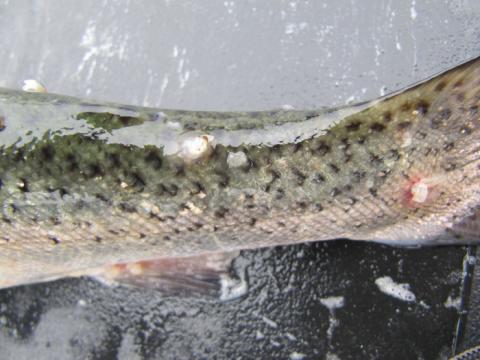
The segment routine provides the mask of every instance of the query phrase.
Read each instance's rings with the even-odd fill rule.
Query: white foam
[[[331,296],[333,297],[329,297],[320,299],[321,304],[328,308],[331,311],[343,307],[345,303],[345,300],[343,296]]]
[[[227,275],[222,276],[220,282],[221,286],[220,301],[229,301],[237,299],[245,295],[248,291],[248,284],[243,276],[238,279],[234,279]]]
[[[22,86],[22,90],[26,92],[45,93],[47,92],[46,88],[41,83],[36,80],[32,79],[26,79],[28,80],[24,80],[24,85]]]
[[[305,354],[294,351],[294,352],[291,353],[289,357],[290,359],[291,360],[301,360],[305,358],[306,356]]]
[[[262,320],[269,326],[273,328],[277,328],[278,326],[278,324],[272,320],[264,316],[262,316]]]
[[[458,310],[460,310],[461,306],[461,297],[453,298],[449,295],[447,299],[445,300],[444,305],[447,308],[454,308]]]
[[[380,291],[387,295],[391,296],[400,300],[408,302],[415,302],[416,298],[415,294],[410,290],[410,285],[405,283],[398,283],[394,282],[392,278],[388,276],[376,278],[375,283]]]

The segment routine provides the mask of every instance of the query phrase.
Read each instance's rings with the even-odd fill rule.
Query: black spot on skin
[[[256,225],[257,219],[252,217],[253,218],[250,218],[249,223],[250,227],[251,225],[252,227]]]
[[[397,125],[397,129],[400,130],[405,130],[412,126],[412,123],[408,121],[404,121],[402,122],[401,122]]]
[[[447,85],[446,82],[442,81],[440,82],[435,86],[434,90],[438,92],[442,91],[445,87]]]
[[[134,187],[143,189],[145,187],[146,183],[144,179],[140,174],[136,172],[131,172],[128,177],[132,180],[132,186]]]
[[[26,179],[21,178],[17,186],[20,191],[25,192],[23,193],[29,192],[29,185]]]
[[[221,206],[214,212],[214,216],[218,218],[224,218],[225,216],[229,211],[228,209],[222,206]]]
[[[164,237],[163,235],[163,240],[168,241],[172,240],[171,239],[170,236],[166,235]]]
[[[458,80],[458,81],[454,83],[453,87],[456,88],[461,87],[463,84],[464,79],[462,79]]]
[[[230,182],[230,178],[228,174],[224,172],[216,172],[216,173],[219,178],[218,183],[220,187],[224,188],[228,186]]]
[[[174,232],[175,234],[179,234],[181,232],[178,228],[174,228]]]
[[[169,185],[160,184],[158,185],[157,186],[157,194],[160,195],[168,194],[168,195],[172,196],[172,197],[177,195],[179,189],[177,185],[173,184]]]
[[[298,142],[293,145],[293,153],[297,153],[298,151],[302,150],[303,146],[303,142]]]
[[[424,115],[428,112],[429,106],[430,106],[429,103],[424,100],[420,100],[417,104],[416,109],[417,110],[419,114]]]
[[[376,155],[377,154],[370,153],[370,162],[374,164],[374,166],[378,167],[379,166],[382,164],[383,164],[383,162],[380,156]]]
[[[247,162],[246,166],[242,167],[243,171],[246,173],[253,169],[257,169],[258,167],[258,165],[253,159],[249,158],[246,151],[244,151],[247,156]]]
[[[352,122],[347,125],[346,124],[346,129],[350,132],[354,132],[358,130],[360,128],[361,124],[359,121],[352,121]]]
[[[101,243],[103,239],[101,238],[103,237],[98,236],[97,234],[94,239],[97,243]]]
[[[22,148],[18,149],[17,150],[14,154],[14,156],[13,160],[16,162],[25,162],[25,150]]]
[[[355,171],[352,173],[353,177],[353,181],[356,183],[358,183],[365,177],[366,173],[361,171]]]
[[[109,155],[108,153],[107,159],[109,166],[113,168],[119,168],[121,165],[121,163],[119,155],[116,153],[110,153]]]
[[[98,193],[96,193],[95,196],[97,199],[103,202],[108,203],[109,201],[107,197],[102,194]]]
[[[443,147],[443,150],[447,151],[447,152],[452,150],[454,147],[454,143],[452,142],[447,142],[449,143],[445,143]]]
[[[142,239],[146,237],[146,235],[144,233],[140,232],[139,234],[139,238]]]
[[[318,203],[317,202],[314,206],[316,211],[320,212],[323,211],[324,208],[323,208],[322,204]]]
[[[340,189],[339,189],[336,187],[334,187],[331,192],[331,196],[334,197],[338,196],[341,192]]]
[[[314,183],[318,183],[319,184],[324,183],[326,179],[325,178],[322,174],[318,173],[317,173],[313,176],[312,180]]]
[[[52,145],[47,143],[40,148],[40,154],[43,161],[49,162],[53,159],[55,154],[55,150]]]
[[[351,198],[348,198],[349,203],[351,206],[355,205],[358,201],[358,199],[354,197],[349,197]]]
[[[390,149],[392,150],[389,150],[388,154],[390,158],[396,161],[400,159],[400,155],[398,151],[399,150],[394,149]]]
[[[318,155],[322,156],[330,152],[331,149],[330,146],[323,141],[321,141],[316,148],[315,151]]]
[[[382,118],[385,123],[388,123],[392,121],[392,115],[390,111],[386,111],[385,114],[384,112]]]
[[[475,106],[471,106],[468,110],[469,110],[469,115],[472,116],[477,116],[478,114],[478,107],[477,105],[473,105]]]
[[[10,219],[4,216],[3,215],[2,220],[3,222],[9,224],[13,223],[12,222]]]
[[[108,232],[114,235],[119,235],[119,232],[111,229],[109,230],[108,231]]]
[[[377,190],[373,188],[370,188],[369,191],[372,196],[377,197]]]
[[[205,187],[199,182],[194,182],[196,181],[192,182],[192,189],[190,192],[191,195],[197,195],[201,193],[205,193]]]
[[[60,240],[55,236],[51,235],[46,236],[48,237],[48,239],[52,241],[54,245],[56,245],[60,244]]]
[[[307,177],[307,176],[297,169],[295,168],[292,169],[292,174],[296,177],[297,185],[302,186],[304,183]]]
[[[84,176],[88,178],[93,178],[97,177],[105,175],[104,174],[102,169],[98,164],[94,163],[93,163],[88,165],[84,173]]]
[[[118,205],[118,206],[121,211],[129,213],[135,213],[137,211],[135,207],[127,203],[123,202]]]
[[[65,158],[66,164],[66,170],[69,172],[74,172],[78,171],[79,166],[75,155],[71,153],[68,153]]]
[[[306,202],[302,201],[298,202],[297,203],[298,208],[302,210],[306,210],[308,205],[307,204]]]
[[[270,181],[266,184],[265,188],[265,192],[270,192],[272,186],[277,179],[280,179],[281,176],[279,172],[273,169],[270,169],[269,172],[272,177]]]
[[[385,125],[381,123],[377,122],[375,122],[369,126],[372,131],[379,132],[383,131],[385,129]]]
[[[347,192],[353,191],[352,190],[352,186],[348,184],[344,186],[344,190]]]
[[[274,153],[281,154],[282,150],[281,152],[282,148],[281,145],[277,144],[275,145],[273,145],[270,149],[272,153]]]
[[[335,164],[333,163],[329,163],[329,167],[331,168],[333,172],[338,173],[340,172],[340,168]]]
[[[280,221],[279,222],[278,220],[277,225],[281,227],[285,227],[286,226],[284,222]]]
[[[50,223],[53,225],[60,225],[61,223],[60,219],[58,218],[59,217],[53,216],[49,218]]]
[[[193,224],[197,229],[201,229],[204,225],[202,223],[194,222]]]
[[[400,110],[406,112],[410,111],[412,108],[412,103],[408,101],[404,103],[400,106]]]
[[[70,194],[69,193],[65,188],[62,187],[57,189],[59,193],[62,198],[66,195]]]
[[[285,194],[284,190],[280,188],[276,190],[275,198],[276,200],[280,200],[280,199],[284,198]]]
[[[177,165],[174,170],[174,176],[177,177],[184,177],[185,175],[185,166],[183,165]]]
[[[427,137],[427,133],[420,131],[417,133],[420,138],[425,139]]]
[[[349,142],[349,139],[347,138],[343,138],[340,140],[342,144],[342,149],[345,153],[349,148],[350,146]]]
[[[447,108],[440,111],[436,114],[430,120],[430,127],[433,129],[438,129],[438,128],[443,122],[448,120],[452,114],[452,110],[451,110]]]
[[[361,145],[365,143],[366,139],[364,136],[362,136],[357,139],[357,143]]]

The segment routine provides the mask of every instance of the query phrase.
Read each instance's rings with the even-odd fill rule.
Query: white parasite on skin
[[[47,90],[44,85],[42,85],[39,81],[32,79],[26,79],[28,80],[24,80],[24,85],[22,86],[22,90],[26,92],[42,93],[46,93],[48,91]]]
[[[208,155],[212,151],[215,146],[214,137],[210,135],[201,135],[199,136],[189,137],[182,142],[179,154],[184,160],[189,161],[193,161]]]
[[[429,191],[428,186],[424,181],[421,181],[416,183],[411,187],[412,200],[418,203],[422,203],[426,201],[428,196]]]

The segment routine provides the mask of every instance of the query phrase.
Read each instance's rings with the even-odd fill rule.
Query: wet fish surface
[[[165,110],[89,102],[57,95],[0,89],[0,288],[82,275],[93,276],[130,284],[156,287],[168,291],[205,288],[228,268],[231,259],[239,250],[320,240],[344,239],[373,241],[400,246],[459,244],[479,242],[480,160],[480,59],[475,59],[403,91],[372,101],[349,107],[318,111],[206,112]]]

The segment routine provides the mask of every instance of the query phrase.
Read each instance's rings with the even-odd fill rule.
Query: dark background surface
[[[480,54],[480,3],[476,1],[346,1],[145,1],[140,6],[134,1],[0,1],[0,86],[20,88],[24,79],[40,79],[51,92],[139,105],[189,109],[230,110],[272,109],[287,105],[300,109],[335,106],[374,98],[418,81]],[[244,252],[235,262],[236,268],[245,268],[250,291],[243,298],[225,303],[210,299],[163,298],[156,292],[143,289],[110,288],[89,279],[72,279],[0,291],[0,359],[170,359],[188,358],[379,359],[444,359],[458,340],[458,349],[480,343],[480,291],[480,271],[471,280],[475,258],[463,246],[425,249],[399,249],[371,244],[339,241]],[[381,291],[375,281],[388,275],[397,286],[392,290],[414,293],[416,301],[405,301]],[[463,310],[468,299],[473,307],[468,314]],[[465,328],[464,335],[457,336],[457,327]],[[339,307],[328,309],[329,300]]]

